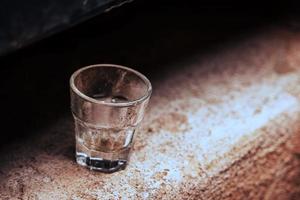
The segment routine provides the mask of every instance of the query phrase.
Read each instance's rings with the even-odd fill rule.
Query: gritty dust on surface
[[[300,36],[294,33],[271,31],[243,41],[237,45],[227,47],[211,54],[179,62],[177,67],[162,80],[157,80],[147,114],[136,137],[129,164],[125,170],[110,174],[106,174],[90,171],[77,165],[74,160],[74,141],[73,122],[71,116],[63,117],[36,137],[24,143],[16,143],[3,157],[4,161],[0,168],[0,191],[2,199],[133,199],[168,199],[172,198],[191,199],[214,199],[214,193],[225,199],[242,199],[247,193],[238,191],[233,187],[227,187],[231,181],[238,185],[240,191],[250,191],[253,198],[263,195],[255,185],[266,179],[259,173],[267,173],[263,169],[272,168],[268,163],[268,154],[276,151],[277,146],[280,151],[271,155],[283,159],[289,155],[291,166],[297,166],[283,144],[295,133],[294,126],[298,121],[299,110],[300,72],[299,68],[300,60],[297,51],[300,47]],[[261,160],[263,161],[252,180],[247,171]],[[275,184],[263,187],[266,192],[266,198],[270,198],[270,191],[278,189],[280,180]],[[236,191],[239,196],[232,198],[230,191]],[[282,165],[280,169],[287,169],[286,165]],[[247,177],[247,181],[243,184],[243,177]],[[272,179],[271,174],[268,181]],[[273,166],[278,168],[278,164]]]

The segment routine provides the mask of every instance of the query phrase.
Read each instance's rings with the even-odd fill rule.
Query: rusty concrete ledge
[[[300,100],[300,34],[273,30],[243,41],[238,44],[208,55],[184,60],[161,80],[154,82],[154,91],[149,110],[137,137],[129,166],[123,171],[112,174],[103,174],[87,170],[76,165],[73,158],[73,126],[71,116],[63,118],[32,140],[15,144],[2,153],[0,169],[0,189],[1,199],[203,199],[300,199],[300,161],[299,157],[300,131]]]

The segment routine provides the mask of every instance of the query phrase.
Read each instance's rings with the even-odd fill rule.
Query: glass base
[[[77,120],[75,124],[76,126],[75,130],[76,134],[76,160],[79,165],[87,167],[93,170],[104,172],[114,172],[125,168],[128,161],[130,151],[135,128],[131,128],[127,127],[122,129],[112,128],[99,128],[91,127]]]
[[[110,173],[125,169],[127,164],[127,160],[107,160],[100,158],[89,157],[83,153],[76,153],[76,161],[79,165],[87,167],[91,169],[91,170],[102,171],[100,172]]]

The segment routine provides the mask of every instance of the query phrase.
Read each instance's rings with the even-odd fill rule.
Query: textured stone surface
[[[1,152],[0,177],[0,189],[1,199],[204,199],[300,199],[300,159],[299,155],[300,131],[299,122],[300,104],[299,100],[300,82],[300,35],[289,31],[270,30],[209,54],[188,58],[174,65],[174,70],[168,72],[154,82],[154,91],[144,123],[137,135],[129,166],[125,170],[111,174],[104,174],[90,171],[77,165],[74,160],[74,143],[73,122],[70,114],[57,120],[53,125],[40,131],[44,133],[8,147]]]

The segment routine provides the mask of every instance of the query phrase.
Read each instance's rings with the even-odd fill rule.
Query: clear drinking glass
[[[79,165],[86,166],[91,169],[106,172],[113,172],[126,167],[136,128],[141,122],[152,91],[151,83],[144,75],[132,69],[123,66],[108,64],[99,64],[85,67],[78,70],[72,75],[70,80],[71,94],[71,107],[75,122],[76,148],[76,160]]]

